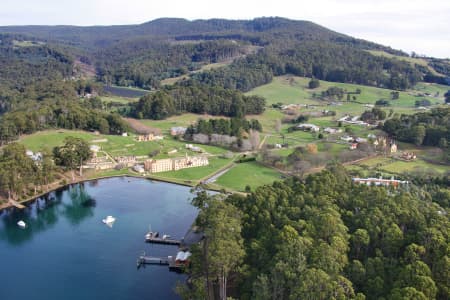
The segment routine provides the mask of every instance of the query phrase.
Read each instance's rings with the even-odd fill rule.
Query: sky
[[[443,58],[450,58],[450,0],[307,0],[220,0],[158,0],[7,0],[0,0],[0,25],[107,25],[138,24],[162,17],[177,17],[191,20],[216,18],[237,19],[252,19],[256,17],[278,16],[298,20],[309,20],[341,33],[383,44],[409,53],[413,51],[419,54]]]

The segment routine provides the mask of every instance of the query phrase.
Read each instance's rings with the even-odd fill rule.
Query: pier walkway
[[[15,207],[20,209],[24,209],[26,206],[23,205],[14,200],[9,200],[9,203]]]

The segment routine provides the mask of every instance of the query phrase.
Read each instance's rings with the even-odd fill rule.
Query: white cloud
[[[41,24],[100,25],[123,24],[137,24],[163,17],[179,17],[189,19],[227,18],[232,19],[250,19],[263,16],[279,16],[299,20],[310,20],[340,32],[389,45],[395,48],[442,57],[450,57],[449,41],[450,37],[450,1],[446,0],[310,0],[280,0],[274,1],[258,0],[168,0],[164,1],[144,0],[69,0],[14,0],[0,0],[0,25]]]

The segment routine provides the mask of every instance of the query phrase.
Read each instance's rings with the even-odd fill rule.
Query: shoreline
[[[15,201],[21,204],[25,205],[28,203],[36,200],[48,194],[68,187],[74,184],[78,184],[96,180],[106,179],[120,177],[126,177],[143,179],[174,184],[190,187],[195,187],[199,183],[195,182],[190,183],[174,180],[167,178],[148,176],[144,176],[136,174],[128,173],[123,173],[125,174],[120,174],[100,176],[95,176],[90,178],[86,178],[76,179],[75,181],[61,185],[59,185],[49,190],[19,201]],[[6,209],[12,208],[16,207],[12,203],[8,201],[0,206],[0,212]],[[213,191],[221,191],[221,189],[216,188],[207,186],[207,189]]]

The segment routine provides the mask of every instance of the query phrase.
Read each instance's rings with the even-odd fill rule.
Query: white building
[[[314,132],[318,132],[320,129],[320,127],[313,124],[310,124],[304,123],[296,126],[296,128],[300,129],[301,130]]]

